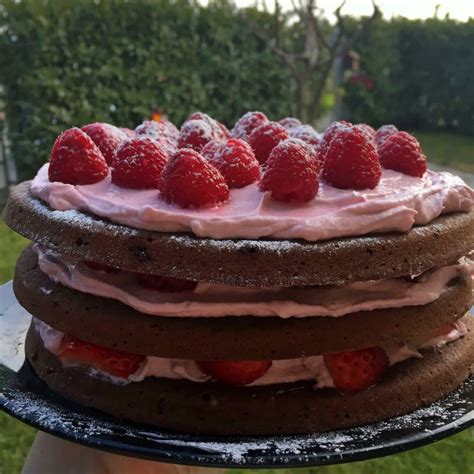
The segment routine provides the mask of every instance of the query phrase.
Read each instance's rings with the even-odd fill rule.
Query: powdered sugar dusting
[[[435,440],[473,424],[474,417],[472,396],[474,392],[474,377],[461,388],[443,400],[409,414],[371,425],[332,432],[302,436],[232,437],[215,437],[170,433],[125,422],[120,422],[84,409],[63,406],[51,400],[48,395],[44,396],[18,390],[10,390],[0,396],[0,403],[9,411],[49,432],[65,434],[71,441],[79,441],[100,448],[120,445],[120,449],[134,455],[146,454],[157,459],[167,458],[178,463],[220,465],[229,467],[314,465],[335,462],[339,459],[349,460],[355,455],[360,459],[396,452]]]

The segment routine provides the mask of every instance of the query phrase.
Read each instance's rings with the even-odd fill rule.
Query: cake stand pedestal
[[[32,317],[15,300],[11,282],[0,287],[0,408],[21,421],[43,431],[67,440],[112,453],[177,464],[230,468],[263,468],[311,466],[353,462],[398,453],[437,441],[474,425],[474,376],[446,398],[409,414],[371,425],[319,434],[293,436],[243,437],[227,437],[205,436],[167,432],[150,426],[118,421],[96,410],[83,407],[56,395],[35,375],[24,355],[24,340]]]

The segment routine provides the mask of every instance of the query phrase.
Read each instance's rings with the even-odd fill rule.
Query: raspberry
[[[360,350],[328,354],[324,355],[324,361],[333,379],[336,388],[343,392],[356,392],[364,390],[374,385],[383,375],[389,365],[389,360],[384,350],[378,347],[373,347]]]
[[[128,138],[135,138],[136,134],[134,130],[124,127],[120,127],[120,130],[127,135]]]
[[[191,120],[203,120],[211,125],[215,124],[215,120],[208,115],[208,114],[198,111],[197,111],[193,113],[183,122],[185,123]]]
[[[197,282],[195,281],[157,275],[145,274],[138,274],[138,280],[139,284],[143,287],[149,289],[162,292],[177,292],[192,291],[197,287]]]
[[[166,119],[161,119],[158,121],[145,121],[140,125],[136,127],[135,132],[137,136],[148,136],[156,140],[160,140],[164,137],[168,139],[171,142],[177,142],[179,135],[179,131],[173,123]]]
[[[167,154],[170,156],[176,151],[178,138],[179,138],[179,132],[173,123],[166,119],[161,119],[158,121],[145,121],[135,129],[136,137],[146,136],[151,138],[158,142]]]
[[[231,132],[232,137],[242,139],[247,141],[249,137],[253,130],[264,123],[268,122],[266,115],[261,112],[255,111],[251,112],[248,112],[241,117],[235,124]]]
[[[232,138],[223,143],[209,142],[203,150],[202,154],[221,172],[224,177],[229,188],[241,188],[250,184],[258,180],[260,176],[260,167],[257,161],[250,145],[241,139]]]
[[[291,128],[288,132],[290,137],[299,139],[303,141],[316,148],[321,141],[321,137],[315,129],[309,125],[302,125],[295,127]]]
[[[184,123],[185,123],[191,120],[202,120],[209,124],[213,132],[214,139],[218,140],[222,140],[226,139],[230,137],[230,133],[226,126],[209,116],[209,115],[202,112],[195,112],[189,116]]]
[[[248,142],[252,148],[256,157],[260,164],[264,164],[267,160],[273,148],[281,142],[288,138],[288,133],[283,126],[275,122],[267,122],[253,130],[249,137]]]
[[[223,361],[197,361],[196,363],[199,368],[204,374],[208,375],[217,381],[230,385],[238,386],[250,384],[263,376],[270,368],[272,364],[272,361],[245,361],[225,360]]]
[[[125,352],[89,343],[66,334],[62,338],[60,342],[59,353],[59,357],[63,360],[70,362],[91,366],[97,369],[117,377],[126,378],[138,370],[145,360],[145,356]]]
[[[209,160],[214,159],[215,155],[220,147],[220,145],[223,143],[218,141],[212,140],[205,145],[201,151],[201,155],[208,159]]]
[[[119,186],[127,188],[139,189],[158,188],[161,174],[168,160],[169,156],[163,149],[157,141],[145,136],[127,140],[117,151],[112,172],[112,182]]]
[[[222,175],[213,165],[208,162],[196,151],[189,149],[179,149],[171,158],[168,162],[162,174],[160,185],[161,195],[165,201],[176,204],[183,208],[196,207],[214,207],[223,202],[227,201],[229,197],[229,190]]]
[[[226,125],[222,123],[217,121],[217,124],[221,131],[223,138],[226,139],[231,138],[231,134],[229,130]]]
[[[398,130],[396,126],[390,124],[388,125],[384,125],[379,128],[376,132],[375,137],[375,142],[377,146],[378,147],[382,145],[386,140],[388,138],[393,134],[398,132]]]
[[[304,143],[294,139],[290,139],[279,144],[273,149],[267,162],[267,168],[260,183],[260,189],[263,191],[270,191],[273,198],[280,201],[289,202],[307,202],[314,198],[319,188],[318,174],[319,168],[314,159],[309,152],[307,147]]]
[[[291,137],[284,141],[287,143],[295,143],[300,145],[304,147],[311,158],[316,171],[319,175],[320,170],[322,166],[322,162],[318,147],[313,146],[306,142],[300,139]]]
[[[208,142],[218,138],[215,131],[209,123],[203,120],[189,120],[183,124],[178,141],[178,148],[189,148],[194,150],[200,152]]]
[[[53,181],[76,185],[84,185],[97,183],[105,178],[108,173],[108,168],[106,160],[91,138],[79,128],[72,128],[65,131],[58,136],[52,148],[48,173],[49,179],[52,183]]]
[[[94,142],[102,153],[108,165],[112,165],[117,148],[127,139],[127,135],[117,127],[104,123],[97,122],[83,126],[82,129]]]
[[[400,172],[415,177],[422,177],[426,171],[427,167],[426,162],[426,158],[417,139],[406,132],[398,132],[389,136],[378,148],[380,162],[382,167]]]
[[[292,117],[287,117],[282,119],[281,119],[277,122],[281,125],[287,130],[303,125],[302,123],[299,119]]]
[[[363,132],[368,140],[373,141],[375,140],[375,136],[376,132],[374,128],[367,124],[363,123],[359,123],[359,124],[354,125],[355,127]]]
[[[324,132],[321,140],[319,145],[319,149],[320,155],[323,161],[325,160],[327,151],[332,140],[337,131],[343,128],[352,126],[352,124],[346,121],[342,120],[343,121],[337,121],[333,122],[328,126]]]
[[[323,176],[326,182],[335,187],[345,189],[373,189],[378,185],[381,175],[381,168],[377,153],[374,144],[368,140],[363,132],[353,126],[341,128],[334,136],[327,152],[323,167]]]

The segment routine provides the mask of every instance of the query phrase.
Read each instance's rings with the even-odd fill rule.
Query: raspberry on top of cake
[[[345,121],[333,122],[322,134],[290,117],[273,123],[262,112],[248,112],[236,123],[231,132],[220,122],[201,112],[195,112],[183,124],[180,131],[169,121],[145,122],[137,127],[134,137],[127,136],[121,129],[105,124],[92,124],[67,130],[58,137],[52,150],[50,162],[41,168],[31,185],[32,195],[45,201],[54,209],[63,210],[78,209],[131,227],[166,232],[190,232],[199,237],[244,239],[275,238],[314,241],[379,232],[410,230],[413,226],[428,223],[443,213],[471,210],[474,192],[459,178],[448,173],[437,173],[427,170],[426,158],[416,138],[392,125],[382,126],[376,131],[367,124],[352,124]]]

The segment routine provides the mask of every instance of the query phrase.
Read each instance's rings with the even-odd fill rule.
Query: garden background
[[[164,113],[178,125],[193,111],[202,110],[231,126],[246,110],[263,110],[272,120],[294,114],[294,86],[287,68],[243,19],[240,11],[226,1],[213,1],[205,6],[186,0],[83,0],[79,2],[64,0],[3,0],[0,6],[0,134],[18,171],[19,179],[29,179],[48,157],[54,139],[64,129],[95,121],[103,121],[132,128],[155,112]],[[471,83],[474,67],[474,20],[459,22],[447,19],[409,20],[398,18],[387,20],[378,15],[368,31],[351,46],[360,56],[360,70],[337,86],[330,80],[326,86],[320,107],[321,120],[330,113],[337,95],[344,100],[344,118],[357,122],[366,122],[376,127],[384,123],[394,123],[400,128],[414,132],[421,142],[430,161],[465,173],[469,180],[474,174],[474,88]],[[387,474],[400,472],[463,473],[474,466],[474,431],[467,431],[435,445],[388,458],[349,465],[309,470],[304,472],[342,473],[383,472]],[[0,418],[0,473],[17,473],[35,432],[2,414]],[[15,235],[0,221],[0,284],[11,278],[16,257],[26,241]],[[272,34],[277,26],[271,12],[249,7],[245,12],[262,30]],[[299,23],[285,24],[287,48],[296,48],[303,38]],[[358,19],[348,19],[352,29],[357,27]],[[326,21],[323,26],[329,35],[331,24]],[[312,80],[317,85],[317,73]]]

